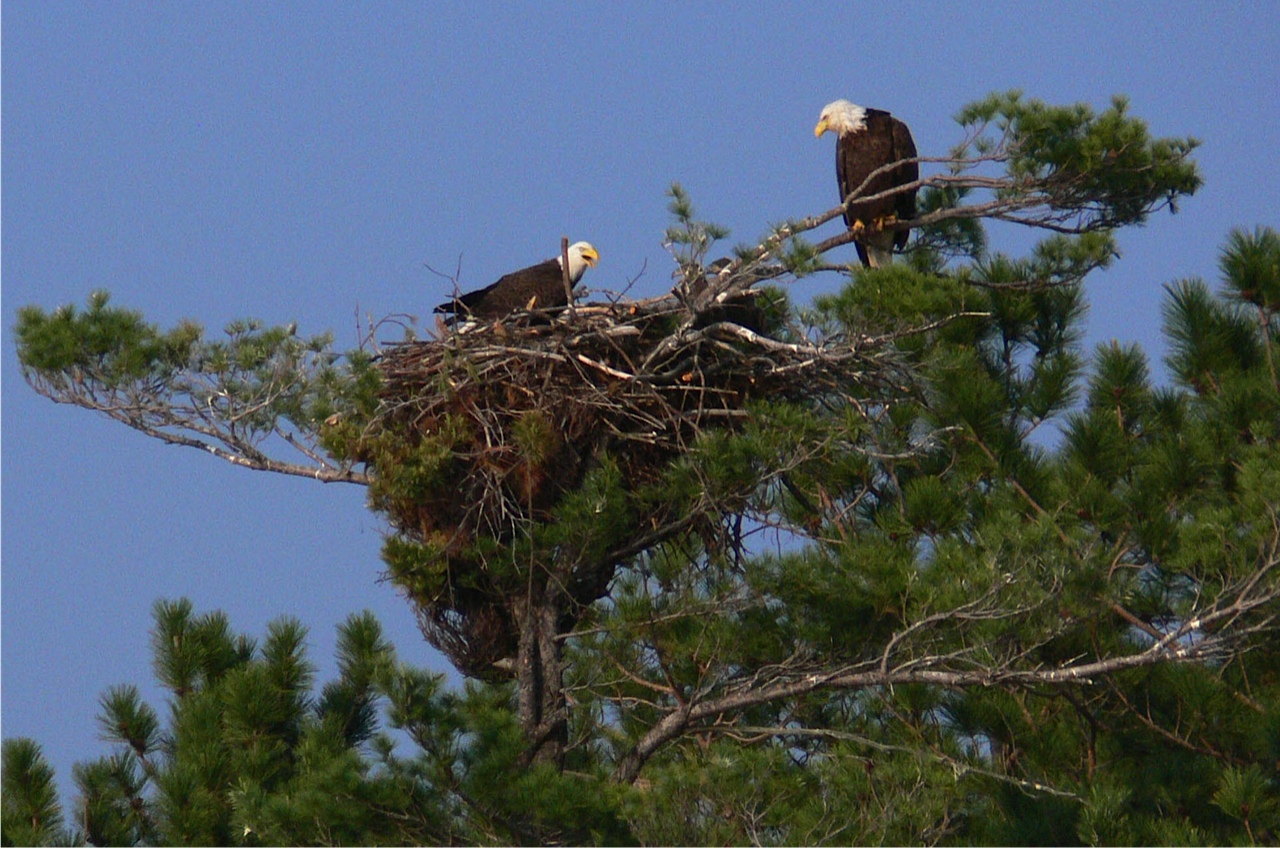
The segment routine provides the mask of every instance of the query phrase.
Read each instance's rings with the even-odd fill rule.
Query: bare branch
[[[203,369],[199,366],[150,380],[120,383],[81,367],[66,373],[51,374],[23,367],[24,377],[36,392],[56,402],[96,411],[164,443],[194,448],[239,467],[331,482],[369,484],[368,475],[348,465],[338,464],[317,449],[315,433],[306,432],[286,422],[275,406],[298,393],[304,378],[300,360],[291,364],[282,361],[274,371],[253,373],[235,366]],[[273,435],[306,461],[292,461],[270,456],[263,449],[265,441]]]

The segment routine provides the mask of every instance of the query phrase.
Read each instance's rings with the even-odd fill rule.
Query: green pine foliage
[[[1024,99],[1019,91],[1012,91],[969,104],[957,116],[957,122],[971,129],[970,134],[956,152],[990,154],[1007,144],[1009,174],[1025,180],[1011,194],[1038,193],[1065,220],[1076,220],[1091,230],[1143,222],[1154,207],[1175,206],[1180,196],[1192,194],[1202,182],[1188,156],[1200,143],[1192,138],[1152,139],[1144,121],[1128,117],[1128,99],[1119,96],[1100,114],[1085,104],[1054,106],[1035,99]]]
[[[54,770],[44,758],[37,743],[28,738],[12,738],[3,741],[0,783],[0,839],[5,845],[47,845],[70,844],[72,836],[64,830],[64,814],[58,798]]]
[[[4,844],[216,844],[220,845],[526,843],[560,842],[617,844],[631,840],[620,812],[626,789],[604,784],[600,767],[583,759],[581,774],[516,768],[524,744],[504,687],[469,687],[464,693],[445,692],[441,677],[401,664],[370,613],[353,615],[338,629],[338,678],[314,692],[314,673],[305,653],[305,631],[293,618],[271,622],[261,642],[232,632],[221,613],[197,615],[188,600],[156,604],[153,647],[157,677],[170,696],[165,723],[132,686],[113,687],[103,697],[99,723],[113,753],[75,767],[74,831],[67,831],[50,769],[32,740],[7,740],[4,747]]]

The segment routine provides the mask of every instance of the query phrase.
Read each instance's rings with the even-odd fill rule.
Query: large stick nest
[[[695,310],[685,298],[670,297],[634,303],[579,306],[556,315],[521,313],[462,331],[444,330],[439,338],[386,347],[379,365],[384,381],[380,410],[365,432],[363,457],[378,473],[370,493],[403,539],[422,545],[428,553],[417,579],[391,571],[416,603],[426,637],[465,673],[484,675],[494,663],[513,655],[512,602],[525,581],[491,565],[482,551],[520,539],[534,523],[549,521],[553,510],[607,451],[632,488],[657,480],[672,460],[688,452],[702,430],[740,426],[753,399],[810,401],[835,396],[865,395],[867,373],[877,373],[875,344],[784,342],[757,331],[760,315],[751,292]],[[617,564],[634,550],[583,563],[557,550],[540,565],[570,597],[565,609],[580,610],[604,594]],[[646,526],[679,525],[679,516],[647,516]]]

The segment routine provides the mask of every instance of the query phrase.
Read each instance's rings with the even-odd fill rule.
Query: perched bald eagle
[[[435,313],[453,313],[459,318],[495,319],[517,310],[557,308],[567,305],[562,269],[562,257],[557,256],[534,265],[506,274],[491,285],[459,296],[435,307]],[[577,284],[588,267],[594,267],[600,258],[596,249],[588,242],[577,242],[568,247],[569,276],[572,284]]]
[[[815,138],[830,130],[837,134],[836,164],[839,190],[842,201],[858,189],[875,170],[903,159],[915,159],[917,152],[909,128],[887,111],[858,106],[846,100],[837,100],[824,107],[815,130]],[[846,224],[854,233],[858,255],[864,266],[877,268],[891,263],[894,249],[901,250],[907,242],[908,230],[885,230],[886,225],[913,219],[916,208],[916,189],[911,189],[875,200],[849,202],[844,213]],[[919,167],[917,162],[908,162],[875,176],[859,193],[859,197],[869,197],[919,179]]]

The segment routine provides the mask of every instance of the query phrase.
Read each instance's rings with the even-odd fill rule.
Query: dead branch
[[[369,484],[368,474],[328,458],[317,446],[314,434],[289,425],[269,412],[273,405],[296,388],[299,375],[281,375],[280,379],[263,382],[251,396],[241,397],[227,390],[223,376],[191,372],[182,381],[115,385],[78,369],[70,374],[48,374],[24,368],[24,376],[36,392],[56,402],[96,411],[166,444],[192,447],[239,467],[331,482]],[[267,455],[264,444],[273,436],[302,456],[306,462],[288,461]],[[270,420],[269,425],[261,425],[257,419]]]

